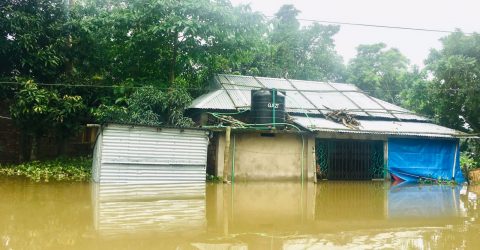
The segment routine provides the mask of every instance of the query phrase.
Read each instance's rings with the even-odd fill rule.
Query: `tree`
[[[441,39],[443,48],[439,50],[432,50],[426,62],[427,69],[433,76],[432,98],[436,100],[435,107],[435,117],[439,123],[453,128],[475,132],[480,132],[480,100],[479,96],[480,84],[480,34],[476,33],[468,36],[459,31],[454,33]]]
[[[387,50],[386,45],[381,43],[370,45],[361,45],[357,47],[357,56],[351,60],[348,65],[348,76],[347,81],[355,84],[361,89],[380,99],[398,104],[401,102],[399,96],[400,92],[408,87],[409,85],[405,78],[408,72],[408,59],[404,56],[396,49],[392,48]]]
[[[228,1],[218,0],[214,1],[202,0],[175,1],[171,0],[137,0],[133,1],[115,3],[105,2],[87,2],[87,8],[79,4],[76,12],[78,16],[91,15],[89,9],[96,5],[98,13],[88,18],[78,18],[78,27],[84,27],[87,32],[76,38],[81,39],[86,37],[88,41],[98,43],[94,48],[99,50],[100,57],[91,57],[92,61],[85,65],[87,71],[95,71],[89,66],[99,66],[94,73],[113,82],[118,83],[132,78],[139,84],[147,84],[156,83],[156,85],[171,86],[177,78],[184,79],[190,85],[196,87],[203,87],[212,74],[218,72],[230,71],[234,68],[238,68],[237,64],[243,60],[258,39],[262,28],[261,16],[244,7],[232,7]]]
[[[292,6],[285,6],[281,8],[272,22],[267,21],[264,16],[251,10],[248,6],[233,6],[228,0],[140,0],[122,1],[100,0],[7,0],[0,3],[0,78],[13,83],[0,86],[0,98],[12,100],[11,112],[18,125],[32,140],[34,152],[36,148],[36,139],[43,134],[52,134],[64,139],[77,129],[79,125],[92,118],[85,110],[96,110],[96,114],[104,112],[106,117],[116,114],[126,121],[184,126],[191,122],[183,116],[183,110],[193,96],[200,94],[206,89],[215,73],[226,73],[284,77],[302,79],[335,81],[344,78],[344,68],[341,57],[336,53],[332,37],[338,32],[339,27],[314,24],[302,27],[296,18],[299,12]],[[51,86],[42,88],[30,83],[25,85],[26,79]]]
[[[0,77],[5,77],[20,76],[33,78],[39,81],[52,81],[64,72],[66,59],[68,26],[66,25],[67,19],[64,2],[63,0],[25,0],[21,1],[11,0],[5,0],[0,3],[0,59]]]
[[[104,123],[112,122],[128,124],[139,124],[156,126],[161,125],[168,125],[182,127],[193,126],[193,121],[189,118],[183,116],[184,111],[187,106],[191,102],[191,98],[186,90],[181,88],[171,88],[164,92],[159,89],[152,86],[145,86],[138,89],[130,96],[125,98],[125,105],[101,105],[95,112],[95,116],[99,122]]]
[[[416,103],[414,106],[421,108],[425,106],[437,123],[445,126],[472,133],[479,133],[480,129],[480,98],[478,98],[480,87],[480,36],[477,32],[471,35],[466,35],[460,31],[455,32],[441,39],[442,44],[442,48],[438,50],[432,50],[426,62],[425,60],[427,72],[431,79],[426,86],[424,93],[427,93],[427,97],[428,103]],[[462,146],[462,162],[467,165],[467,169],[479,166],[480,158],[480,144],[478,140],[465,140]],[[465,162],[470,162],[471,167]]]
[[[300,39],[299,35],[300,31],[300,24],[296,18],[296,17],[300,12],[292,5],[283,5],[275,15],[275,19],[273,21],[273,29],[270,33],[269,36],[273,51],[272,59],[273,63],[272,68],[272,73],[279,77],[284,77],[286,73],[293,75],[296,73],[296,63],[299,59],[300,53],[299,49]]]
[[[268,33],[271,55],[265,59],[270,61],[263,69],[264,75],[275,77],[285,77],[297,79],[312,80],[328,80],[335,81],[343,78],[344,68],[342,58],[336,53],[334,43],[332,38],[339,30],[339,26],[334,26],[330,25],[326,26],[316,23],[302,28],[296,16],[300,13],[293,5],[283,5],[276,14],[275,18],[272,22],[273,29]]]
[[[400,96],[401,106],[410,110],[412,110],[420,114],[433,118],[435,114],[434,107],[435,109],[435,100],[431,94],[434,89],[432,82],[428,78],[428,74],[426,70],[421,70],[415,65],[412,70],[406,74],[404,80],[409,87],[404,89],[400,92]]]
[[[32,81],[28,81],[19,91],[16,95],[14,102],[10,107],[10,111],[12,118],[23,133],[30,139],[31,143],[29,158],[32,160],[37,160],[37,145],[39,137],[49,133],[61,131],[62,136],[75,132],[78,127],[78,121],[79,113],[84,111],[85,107],[80,96],[66,96],[60,97],[57,92],[41,88]]]

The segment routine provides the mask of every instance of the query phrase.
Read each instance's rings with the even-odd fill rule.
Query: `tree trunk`
[[[70,54],[66,60],[65,65],[65,73],[68,75],[72,75],[73,69],[74,68],[73,61],[73,57],[71,53]],[[75,0],[68,0],[67,13],[67,18],[70,19],[70,10],[73,6],[75,4]],[[69,30],[69,34],[67,36],[67,46],[68,50],[71,50],[72,48],[72,37]]]
[[[38,147],[37,143],[38,141],[38,137],[36,135],[32,135],[31,138],[31,142],[30,157],[29,157],[31,161],[37,160]]]
[[[175,70],[178,48],[177,43],[178,35],[176,32],[175,34],[172,41],[172,55],[169,70],[168,81],[169,85],[173,85],[173,83],[175,79]]]
[[[227,177],[227,171],[229,170],[230,162],[230,145],[231,127],[229,126],[227,126],[225,134],[225,140],[224,159],[223,180],[224,182],[228,182]],[[234,173],[231,173],[232,177]]]

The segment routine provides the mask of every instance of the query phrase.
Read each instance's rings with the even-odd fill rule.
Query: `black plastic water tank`
[[[258,89],[251,91],[251,117],[252,123],[257,124],[270,124],[268,125],[262,125],[266,127],[268,126],[272,127],[279,128],[279,129],[284,128],[284,124],[278,125],[275,124],[280,123],[285,123],[285,92],[280,92],[275,89]]]

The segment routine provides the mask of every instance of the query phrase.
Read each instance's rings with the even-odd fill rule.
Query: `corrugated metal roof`
[[[252,89],[265,88],[275,88],[286,93],[286,112],[293,113],[324,114],[334,110],[345,110],[350,113],[359,117],[373,117],[402,120],[408,120],[427,121],[427,118],[416,115],[415,113],[390,103],[369,96],[352,84],[296,80],[290,80],[277,78],[257,77],[249,76],[227,75],[220,74],[215,78],[218,85],[218,89],[201,96],[193,101],[189,108],[202,109],[210,109],[233,110],[244,109],[250,107],[250,92]]]
[[[202,107],[202,109],[217,109],[234,110],[236,109],[235,105],[230,98],[227,93],[226,90],[220,89],[221,90],[216,90],[203,95],[195,99],[190,106],[191,107]]]
[[[419,122],[391,121],[359,120],[360,126],[356,129],[349,128],[341,124],[324,118],[299,116],[292,116],[295,123],[311,131],[320,132],[337,132],[346,133],[375,134],[398,135],[418,136],[429,137],[451,137],[466,136],[467,134],[456,130],[430,123]]]

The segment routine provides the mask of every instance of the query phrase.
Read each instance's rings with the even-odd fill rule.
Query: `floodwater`
[[[126,185],[102,185],[86,183],[32,183],[24,180],[0,178],[0,249],[236,249],[240,250],[247,249],[480,249],[480,203],[477,198],[480,188],[431,185],[393,185],[383,182],[321,182],[317,184],[283,183],[237,183],[233,185],[213,184],[190,186]]]

